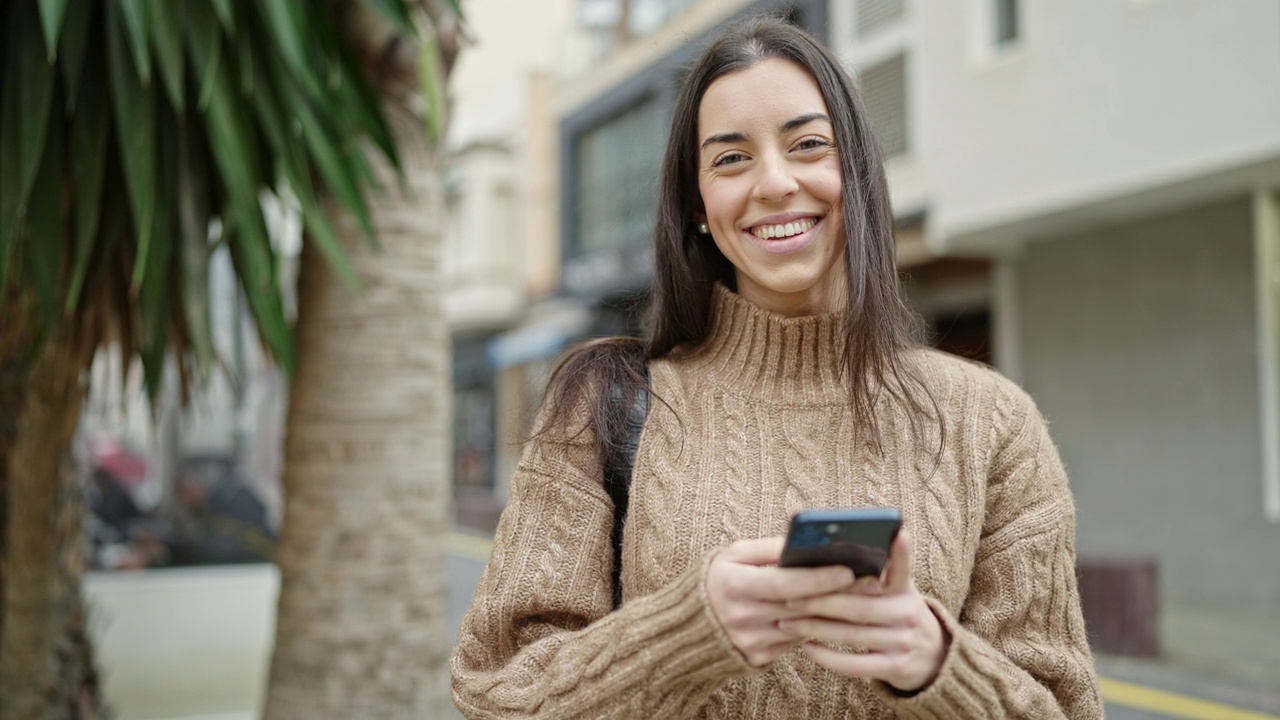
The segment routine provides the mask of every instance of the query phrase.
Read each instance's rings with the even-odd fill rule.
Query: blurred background
[[[718,27],[754,12],[779,12],[824,41],[854,75],[887,158],[901,269],[910,301],[937,347],[993,366],[1028,389],[1047,418],[1072,482],[1078,509],[1078,576],[1111,717],[1280,717],[1280,1],[1258,0],[463,0],[458,59],[447,76],[448,119],[438,137],[441,202],[427,221],[440,236],[437,319],[442,324],[439,395],[449,450],[440,467],[449,530],[442,532],[449,644],[475,583],[546,377],[563,350],[583,338],[640,331],[653,262],[649,246],[659,165],[681,71]],[[121,720],[258,718],[266,698],[281,579],[273,561],[285,503],[282,477],[291,380],[265,350],[228,246],[208,254],[211,335],[224,369],[187,397],[178,373],[167,372],[150,402],[130,356],[108,348],[95,356],[71,450],[85,500],[85,592],[104,696]],[[293,319],[306,222],[296,207],[266,204],[288,316]]]

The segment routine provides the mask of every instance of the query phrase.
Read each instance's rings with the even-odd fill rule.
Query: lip
[[[806,218],[817,218],[820,220],[825,218],[825,213],[800,211],[789,212],[770,215],[760,218],[744,226],[744,231],[749,231],[750,228],[758,227],[762,225],[774,225],[783,224]]]
[[[780,239],[762,239],[745,229],[740,232],[754,247],[767,254],[780,255],[797,252],[809,246],[816,237],[819,230],[824,226],[826,216],[817,216],[812,213],[789,213],[767,217],[756,225],[779,224],[803,218],[820,217],[813,226],[801,234]],[[789,218],[782,220],[773,220],[773,218]]]

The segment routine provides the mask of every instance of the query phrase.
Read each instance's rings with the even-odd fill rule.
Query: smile
[[[755,226],[748,229],[751,234],[762,240],[775,239],[783,239],[804,233],[813,227],[819,220],[815,216],[781,224]]]

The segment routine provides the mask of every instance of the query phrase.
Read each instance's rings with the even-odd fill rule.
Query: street
[[[1280,720],[1280,716],[1251,710],[1219,702],[1195,698],[1165,689],[1131,683],[1103,677],[1103,693],[1106,704],[1106,717],[1112,720],[1168,720],[1174,718],[1189,720]],[[451,606],[450,611],[451,637],[456,637],[459,626],[481,574],[490,546],[489,541],[478,536],[456,533],[451,536],[450,552],[447,566]]]

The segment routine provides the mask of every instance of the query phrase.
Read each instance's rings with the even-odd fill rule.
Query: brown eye
[[[740,153],[727,153],[718,158],[712,163],[712,167],[722,167],[738,163],[746,159],[744,155]]]
[[[797,150],[810,150],[822,148],[827,148],[831,146],[831,142],[819,137],[808,137],[799,141],[795,146]]]

